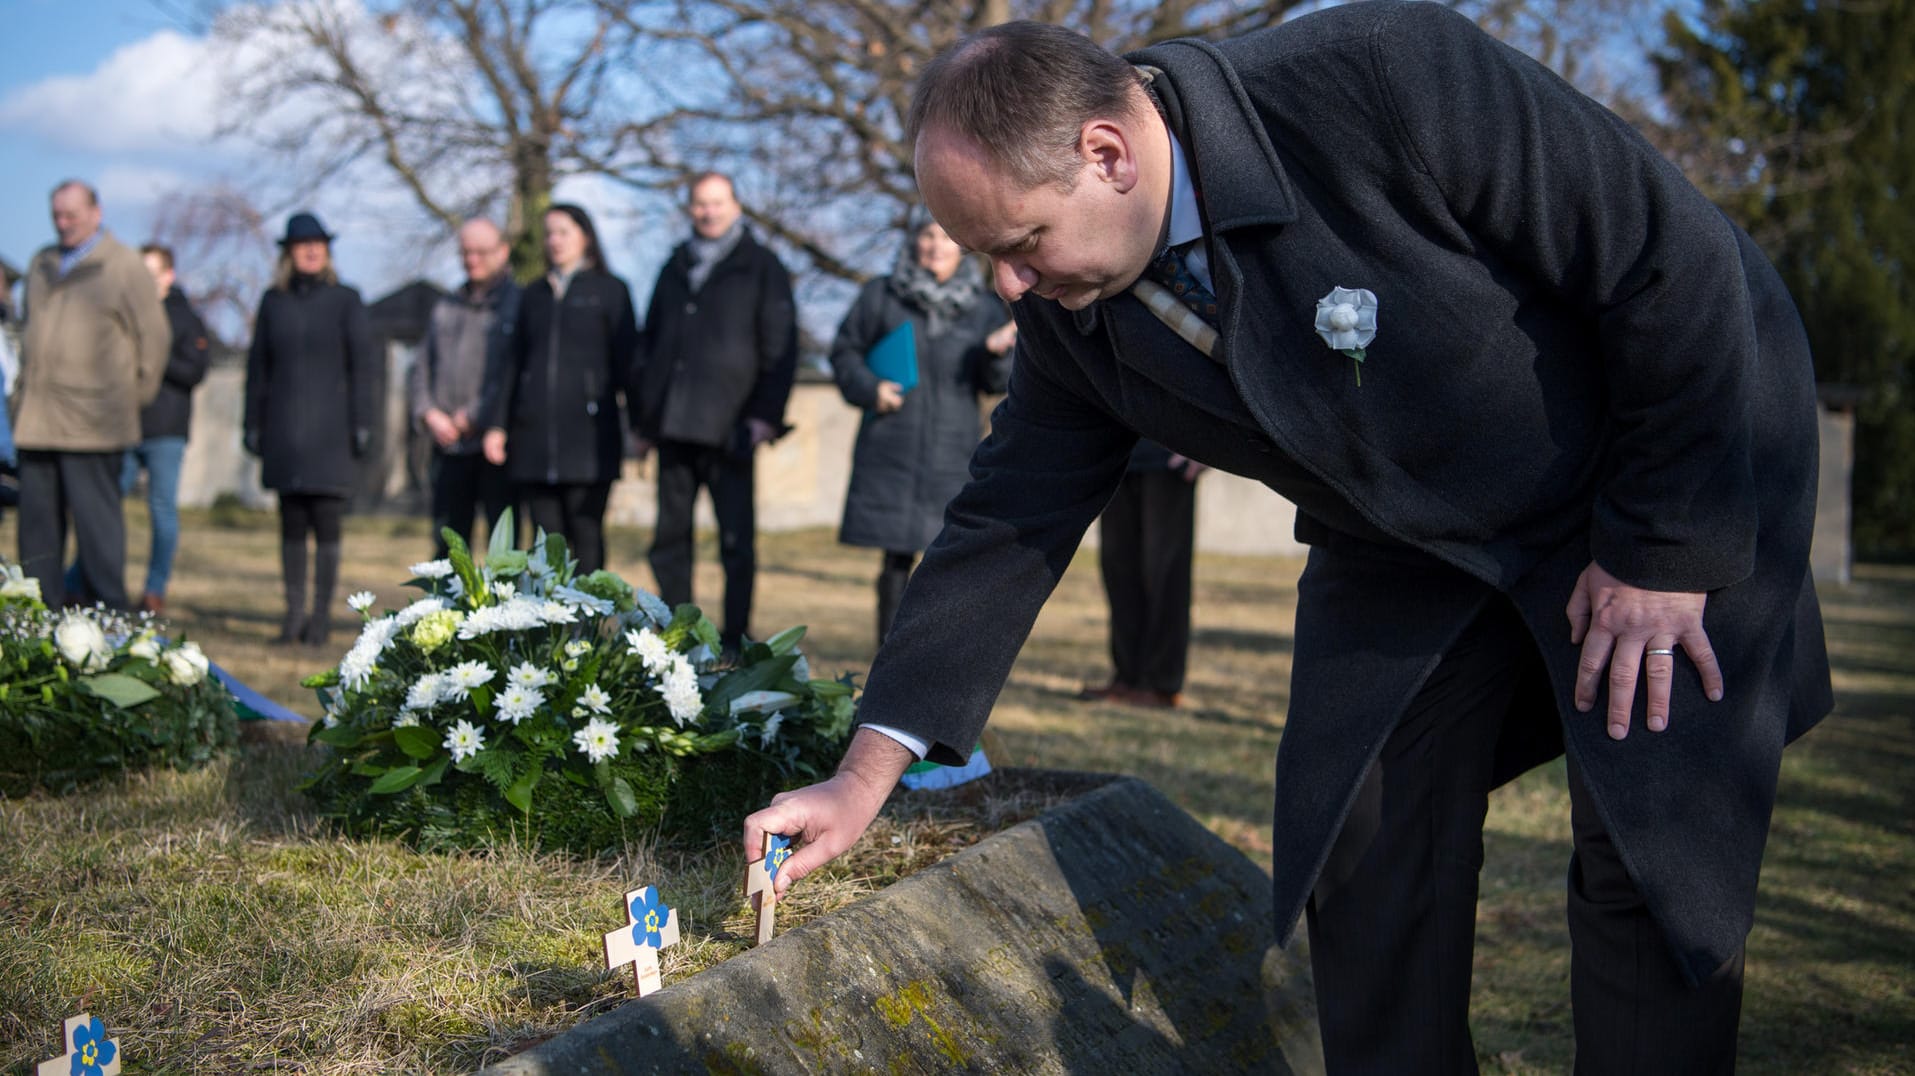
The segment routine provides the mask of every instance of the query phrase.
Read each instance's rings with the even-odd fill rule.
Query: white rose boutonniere
[[[1328,295],[1318,301],[1314,327],[1329,347],[1351,358],[1356,365],[1356,384],[1361,386],[1361,364],[1366,358],[1365,348],[1376,336],[1378,301],[1376,295],[1367,289],[1354,289],[1334,287]]]

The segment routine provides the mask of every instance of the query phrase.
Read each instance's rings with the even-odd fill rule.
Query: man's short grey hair
[[[971,141],[1011,178],[1027,189],[1049,184],[1071,188],[1081,168],[1076,153],[1083,125],[1095,119],[1122,119],[1136,112],[1141,78],[1129,63],[1074,31],[1033,21],[1011,21],[967,35],[938,55],[924,70],[915,91],[907,121],[907,137],[914,146],[925,130],[935,128]]]
[[[60,181],[50,193],[49,199],[68,189],[78,189],[86,195],[89,206],[97,208],[101,203],[96,189],[91,185],[78,179],[71,178]]]

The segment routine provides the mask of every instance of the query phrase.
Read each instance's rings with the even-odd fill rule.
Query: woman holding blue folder
[[[835,379],[846,401],[865,412],[856,445],[839,541],[884,551],[878,580],[878,639],[881,644],[917,557],[941,529],[945,506],[968,479],[968,462],[983,432],[979,396],[1004,391],[1016,331],[1005,306],[990,290],[979,267],[921,208],[910,216],[907,238],[893,273],[866,283],[841,324],[831,354]]]

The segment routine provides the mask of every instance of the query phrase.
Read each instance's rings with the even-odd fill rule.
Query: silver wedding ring
[[[1671,648],[1652,648],[1645,651],[1647,656],[1674,656],[1675,650]]]

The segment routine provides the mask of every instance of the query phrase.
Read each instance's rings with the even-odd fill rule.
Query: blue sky
[[[148,0],[9,0],[2,5],[4,44],[0,46],[0,103],[46,79],[90,73],[114,50],[146,38],[165,28],[165,14]],[[115,163],[113,154],[79,148],[72,140],[52,138],[10,118],[0,121],[0,256],[18,267],[51,237],[45,197],[53,184],[66,175],[97,176]]]
[[[177,0],[0,0],[0,257],[18,268],[53,238],[46,205],[52,185],[69,176],[90,181],[101,191],[106,226],[122,240],[133,245],[150,238],[155,205],[170,194],[229,176],[254,193],[275,238],[292,208],[314,208],[340,238],[334,248],[342,276],[372,299],[418,275],[452,285],[460,273],[451,243],[423,243],[420,213],[396,186],[372,171],[373,181],[320,194],[315,204],[294,206],[244,177],[285,180],[285,166],[235,141],[214,139],[221,87],[205,41],[173,17],[191,4]],[[653,212],[650,244],[629,242],[638,218],[615,197],[587,182],[562,184],[558,195],[583,202],[597,214],[617,271],[628,277],[641,301],[669,246]],[[182,264],[182,279],[191,291],[194,267]]]

